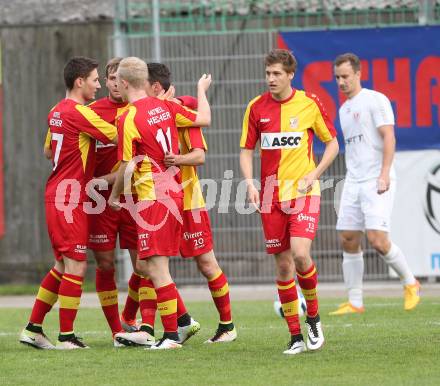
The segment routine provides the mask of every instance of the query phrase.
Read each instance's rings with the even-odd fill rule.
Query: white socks
[[[344,251],[343,254],[343,266],[342,264],[344,281],[345,285],[348,290],[348,294],[349,302],[355,307],[359,308],[363,307],[362,287],[364,267],[363,252],[355,253],[349,253]]]
[[[402,252],[398,246],[391,242],[391,247],[386,255],[380,255],[381,257],[387,264],[390,267],[397,273],[401,280],[404,285],[411,285],[415,284],[416,280],[408,265],[405,257]]]

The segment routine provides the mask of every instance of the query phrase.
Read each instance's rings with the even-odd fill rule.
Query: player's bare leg
[[[226,276],[221,269],[218,263],[213,250],[195,257],[194,258],[197,264],[198,269],[207,280],[210,291],[214,302],[219,314],[220,320],[218,328],[214,336],[204,343],[208,343],[233,342],[237,337],[237,333],[232,320],[230,299],[229,292],[229,285]]]
[[[307,348],[310,350],[318,350],[324,345],[324,336],[322,330],[319,313],[318,304],[317,285],[318,281],[317,270],[311,257],[310,252],[312,241],[311,239],[300,237],[292,237],[290,241],[294,262],[296,267],[297,279],[307,303],[307,313],[306,322],[308,338],[307,339]]]
[[[420,291],[420,284],[415,278],[409,267],[404,255],[400,248],[391,241],[387,232],[376,230],[367,230],[367,238],[372,247],[378,252],[380,256],[386,263],[390,267],[397,273],[404,287],[404,310],[411,310],[416,307],[420,300],[419,289]]]

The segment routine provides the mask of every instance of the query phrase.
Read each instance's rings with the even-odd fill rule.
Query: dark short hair
[[[109,75],[111,73],[112,73],[116,72],[118,68],[120,63],[123,58],[119,57],[117,57],[110,59],[107,63],[105,69],[105,75],[107,79]]]
[[[267,54],[264,61],[266,67],[278,63],[282,64],[284,70],[288,73],[295,73],[297,68],[297,61],[293,54],[289,50],[281,49],[274,49]]]
[[[165,64],[152,62],[147,64],[148,70],[148,81],[152,86],[155,82],[159,82],[164,90],[167,91],[171,84],[171,72],[169,68]]]
[[[79,78],[87,78],[94,69],[98,68],[99,63],[96,60],[85,57],[79,56],[70,59],[66,64],[64,68],[64,79],[65,85],[68,90],[73,90],[75,80]]]
[[[361,62],[358,56],[353,53],[345,53],[345,54],[338,55],[334,61],[334,66],[336,67],[346,62],[350,63],[355,73],[361,70]]]

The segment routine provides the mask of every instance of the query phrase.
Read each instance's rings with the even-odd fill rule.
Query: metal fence
[[[438,24],[440,20],[440,6],[438,1],[415,1],[397,2],[388,7],[374,7],[378,1],[354,3],[341,9],[341,2],[316,0],[308,2],[294,1],[283,2],[271,0],[259,1],[173,1],[119,0],[117,4],[114,35],[109,44],[111,54],[139,56],[147,61],[159,59],[171,68],[178,94],[194,94],[196,81],[200,74],[213,73],[214,83],[208,94],[213,113],[213,124],[205,133],[209,148],[206,164],[198,170],[202,178],[212,178],[216,183],[217,205],[209,211],[213,228],[216,254],[232,282],[238,283],[273,282],[274,272],[272,258],[265,254],[261,223],[258,214],[242,215],[237,213],[235,196],[240,188],[239,143],[243,113],[249,100],[265,91],[263,60],[265,54],[276,45],[277,31],[292,30],[364,27],[407,26],[425,24]],[[321,280],[342,280],[341,253],[336,232],[335,187],[345,174],[344,156],[340,155],[323,178],[326,188],[322,194],[320,227],[313,246],[313,255],[318,266]],[[194,264],[173,258],[171,266],[178,283],[198,283],[202,281]],[[365,256],[365,279],[388,279],[387,267],[367,245]],[[229,205],[219,204],[221,193],[228,190],[229,185],[231,190]],[[258,155],[255,155],[255,176],[259,175]],[[214,193],[211,185],[205,192]]]

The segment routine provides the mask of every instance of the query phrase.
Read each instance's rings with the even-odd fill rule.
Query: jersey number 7
[[[63,140],[63,134],[57,133],[52,133],[52,141],[56,142],[56,146],[55,150],[54,159],[53,158],[54,165],[53,170],[55,170],[58,164],[58,162],[62,146]]]

